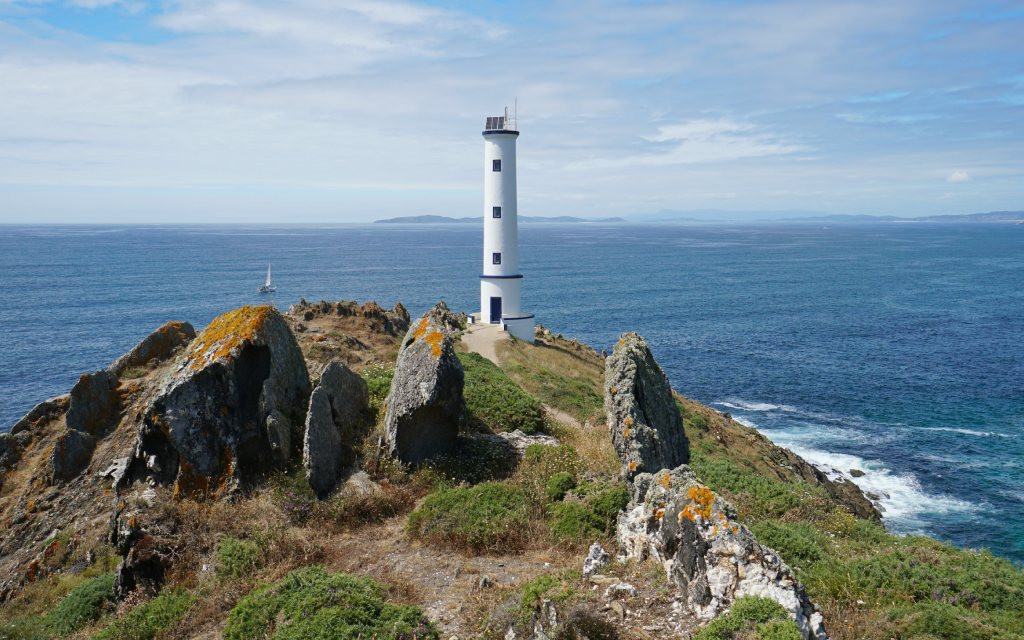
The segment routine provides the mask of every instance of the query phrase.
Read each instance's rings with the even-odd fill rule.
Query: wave
[[[844,479],[854,482],[880,510],[886,523],[897,533],[921,533],[926,531],[928,524],[936,515],[977,512],[983,506],[951,496],[931,493],[924,490],[915,476],[909,473],[897,473],[886,467],[881,461],[869,460],[850,454],[842,454],[797,446],[790,449],[823,471],[832,479]],[[856,469],[865,474],[855,478],[850,471]]]
[[[1009,438],[1012,437],[1008,434],[996,432],[984,431],[978,431],[964,428],[942,427],[926,427],[921,429],[926,431],[949,432],[982,437],[994,437]]]
[[[738,399],[730,399],[732,400],[713,402],[712,404],[738,410],[760,412],[782,411],[789,412],[798,412],[797,408],[786,405],[780,405],[768,403],[756,402],[751,402]]]

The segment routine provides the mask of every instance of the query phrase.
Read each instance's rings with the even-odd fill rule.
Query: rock
[[[368,389],[365,380],[340,361],[331,361],[323,371],[319,383],[312,393],[307,414],[303,447],[303,458],[307,479],[316,494],[322,498],[327,496],[335,487],[345,471],[356,462],[358,446],[368,427]]]
[[[181,347],[187,344],[196,337],[196,332],[189,322],[168,322],[160,327],[115,361],[107,370],[119,377],[129,368],[146,366],[153,360],[160,362],[167,360]]]
[[[54,445],[51,460],[51,472],[53,481],[66,481],[75,477],[85,469],[89,463],[96,444],[95,438],[90,434],[74,429],[69,429],[58,438]]]
[[[107,468],[96,475],[102,478],[109,478],[112,482],[112,487],[116,488],[120,484],[123,477],[127,470],[130,458],[126,457],[114,459]]]
[[[218,494],[234,491],[297,458],[310,392],[310,383],[303,356],[284,318],[271,306],[247,306],[218,316],[188,347],[145,410],[137,443],[126,477],[127,481],[150,477],[159,484],[174,484],[175,496]]]
[[[535,444],[547,446],[559,446],[559,440],[552,436],[540,434],[528,435],[519,429],[509,432],[502,432],[495,435],[503,439],[513,446],[520,455],[524,452],[527,447]]]
[[[10,433],[4,433],[0,434],[0,475],[14,468],[20,459],[22,453],[31,441],[31,434],[25,431],[16,434]],[[0,483],[2,483],[2,477],[0,477]]]
[[[623,582],[618,582],[609,586],[604,593],[604,597],[611,600],[637,596],[639,591],[631,584]]]
[[[666,376],[655,360],[645,340],[636,333],[626,333],[620,338],[611,356],[606,360],[605,377],[605,409],[614,447],[623,463],[627,478],[642,472],[656,472],[662,469],[671,469],[689,461],[688,443],[683,428],[683,421]]]
[[[119,382],[117,376],[106,370],[82,375],[72,389],[66,419],[68,428],[99,436],[118,422],[121,402],[117,389]]]
[[[589,549],[588,554],[583,563],[583,576],[587,577],[596,573],[606,566],[610,560],[610,556],[599,543],[593,543]]]
[[[68,409],[70,397],[67,393],[66,394],[48,399],[38,404],[29,411],[26,415],[13,425],[9,433],[13,434],[17,434],[28,431],[41,422],[54,419],[65,413]]]
[[[620,552],[624,558],[642,560],[650,556],[664,565],[669,580],[675,584],[687,606],[699,619],[709,620],[726,611],[736,598],[747,595],[766,597],[779,602],[796,622],[805,639],[823,640],[827,638],[821,614],[810,600],[790,569],[774,551],[759,544],[751,532],[737,520],[732,506],[699,483],[688,466],[683,465],[671,471],[663,470],[655,474],[642,473],[635,477],[631,486],[632,500],[627,510],[619,515],[617,536]]]
[[[849,470],[850,475],[854,478],[859,478],[864,476],[865,472],[859,469],[854,468]]]
[[[402,342],[387,403],[385,422],[386,432],[385,443],[389,454],[407,464],[414,464],[454,448],[459,428],[465,423],[464,376],[462,366],[454,351],[452,332],[449,325],[450,313],[441,303],[428,312],[411,328]]]

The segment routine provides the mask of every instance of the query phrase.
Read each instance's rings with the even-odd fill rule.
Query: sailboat
[[[268,262],[268,266],[265,283],[264,285],[258,288],[258,293],[264,294],[271,293],[276,291],[276,287],[273,286],[271,282],[271,266]]]

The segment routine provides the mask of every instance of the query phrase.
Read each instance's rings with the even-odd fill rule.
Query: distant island
[[[407,216],[376,220],[374,224],[433,224],[442,223],[446,224],[479,223],[481,219],[479,216],[457,218],[437,215],[420,215],[416,216]],[[625,223],[626,219],[619,217],[593,218],[586,218],[567,216],[544,217],[540,216],[519,216],[518,221],[525,223]]]

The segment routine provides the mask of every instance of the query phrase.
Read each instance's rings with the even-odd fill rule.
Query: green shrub
[[[216,572],[219,577],[230,579],[235,579],[249,576],[259,565],[261,561],[261,552],[259,547],[256,543],[228,537],[221,540],[218,546],[217,553],[218,561]]]
[[[809,524],[800,522],[791,523],[783,522],[764,521],[752,524],[750,528],[760,543],[772,548],[779,553],[786,562],[795,567],[806,567],[824,558],[826,554],[825,547],[826,542],[816,528]]]
[[[563,499],[568,491],[576,487],[576,479],[573,473],[563,471],[554,474],[549,478],[546,490],[548,500],[556,502]]]
[[[629,502],[629,492],[624,483],[615,483],[607,484],[595,483],[589,487],[589,491],[586,494],[586,501],[593,511],[595,515],[601,523],[601,528],[605,534],[609,534],[614,530],[619,512],[626,508]]]
[[[140,366],[132,366],[124,369],[120,375],[120,378],[125,379],[135,379],[143,377],[148,374],[148,369]]]
[[[605,533],[603,523],[587,505],[574,501],[566,501],[552,504],[549,508],[549,524],[553,538],[557,542],[573,544],[582,544]]]
[[[552,477],[556,474],[564,472],[577,476],[583,469],[583,465],[578,454],[574,448],[568,445],[551,446],[535,444],[527,447],[520,462],[516,476],[517,483],[524,488],[531,503],[539,513],[543,514],[547,500],[547,486]]]
[[[367,366],[361,373],[361,375],[367,383],[370,405],[379,408],[383,407],[390,389],[394,373],[394,368],[378,364]]]
[[[778,622],[787,623],[797,634],[797,640],[801,637],[799,631],[778,602],[767,598],[751,596],[743,596],[735,600],[728,612],[712,621],[695,635],[694,640],[730,640],[741,633],[748,637],[748,632],[756,630],[758,639],[762,638],[760,629],[765,628],[767,633],[777,634],[772,636],[765,636],[762,640],[789,640],[784,631],[768,627],[768,623]],[[785,624],[772,626],[785,627]]]
[[[262,586],[243,598],[229,614],[223,637],[227,640],[252,640],[272,638],[276,640],[329,639],[433,640],[441,637],[419,608],[386,602],[387,589],[368,578],[351,576],[343,573],[330,573],[318,565],[295,570],[276,583]]]
[[[182,618],[194,601],[194,597],[186,591],[181,590],[163,591],[156,598],[135,607],[125,616],[116,620],[101,632],[93,636],[93,640],[152,640],[159,634],[170,629]]]
[[[459,353],[458,357],[462,363],[465,374],[465,382],[464,393],[468,410],[472,418],[480,425],[497,432],[520,430],[529,435],[544,430],[544,419],[541,404],[507,376],[491,361],[476,353]]]
[[[713,458],[701,455],[694,455],[691,461],[691,466],[703,484],[717,492],[725,491],[730,494],[744,519],[751,521],[768,518],[779,518],[791,510],[805,505],[814,497],[811,488],[805,485],[798,485],[760,475],[756,472],[740,466],[727,458]]]
[[[791,620],[773,620],[769,622],[757,625],[756,629],[757,635],[757,640],[803,640],[803,636],[795,622]]]
[[[474,486],[443,489],[428,496],[420,507],[409,516],[408,527],[410,534],[436,545],[480,551],[504,551],[521,548],[527,539],[528,511],[528,500],[522,489],[506,483],[490,482]]]
[[[507,478],[514,472],[519,462],[518,454],[512,446],[505,441],[489,438],[460,436],[454,450],[450,453],[434,457],[423,464],[421,468],[425,468],[433,471],[451,484],[458,484],[462,483],[475,484],[482,482]]]
[[[113,600],[114,596],[114,587],[115,573],[105,573],[89,579],[67,594],[46,618],[46,625],[53,633],[63,636],[74,632],[99,618],[105,604]]]

